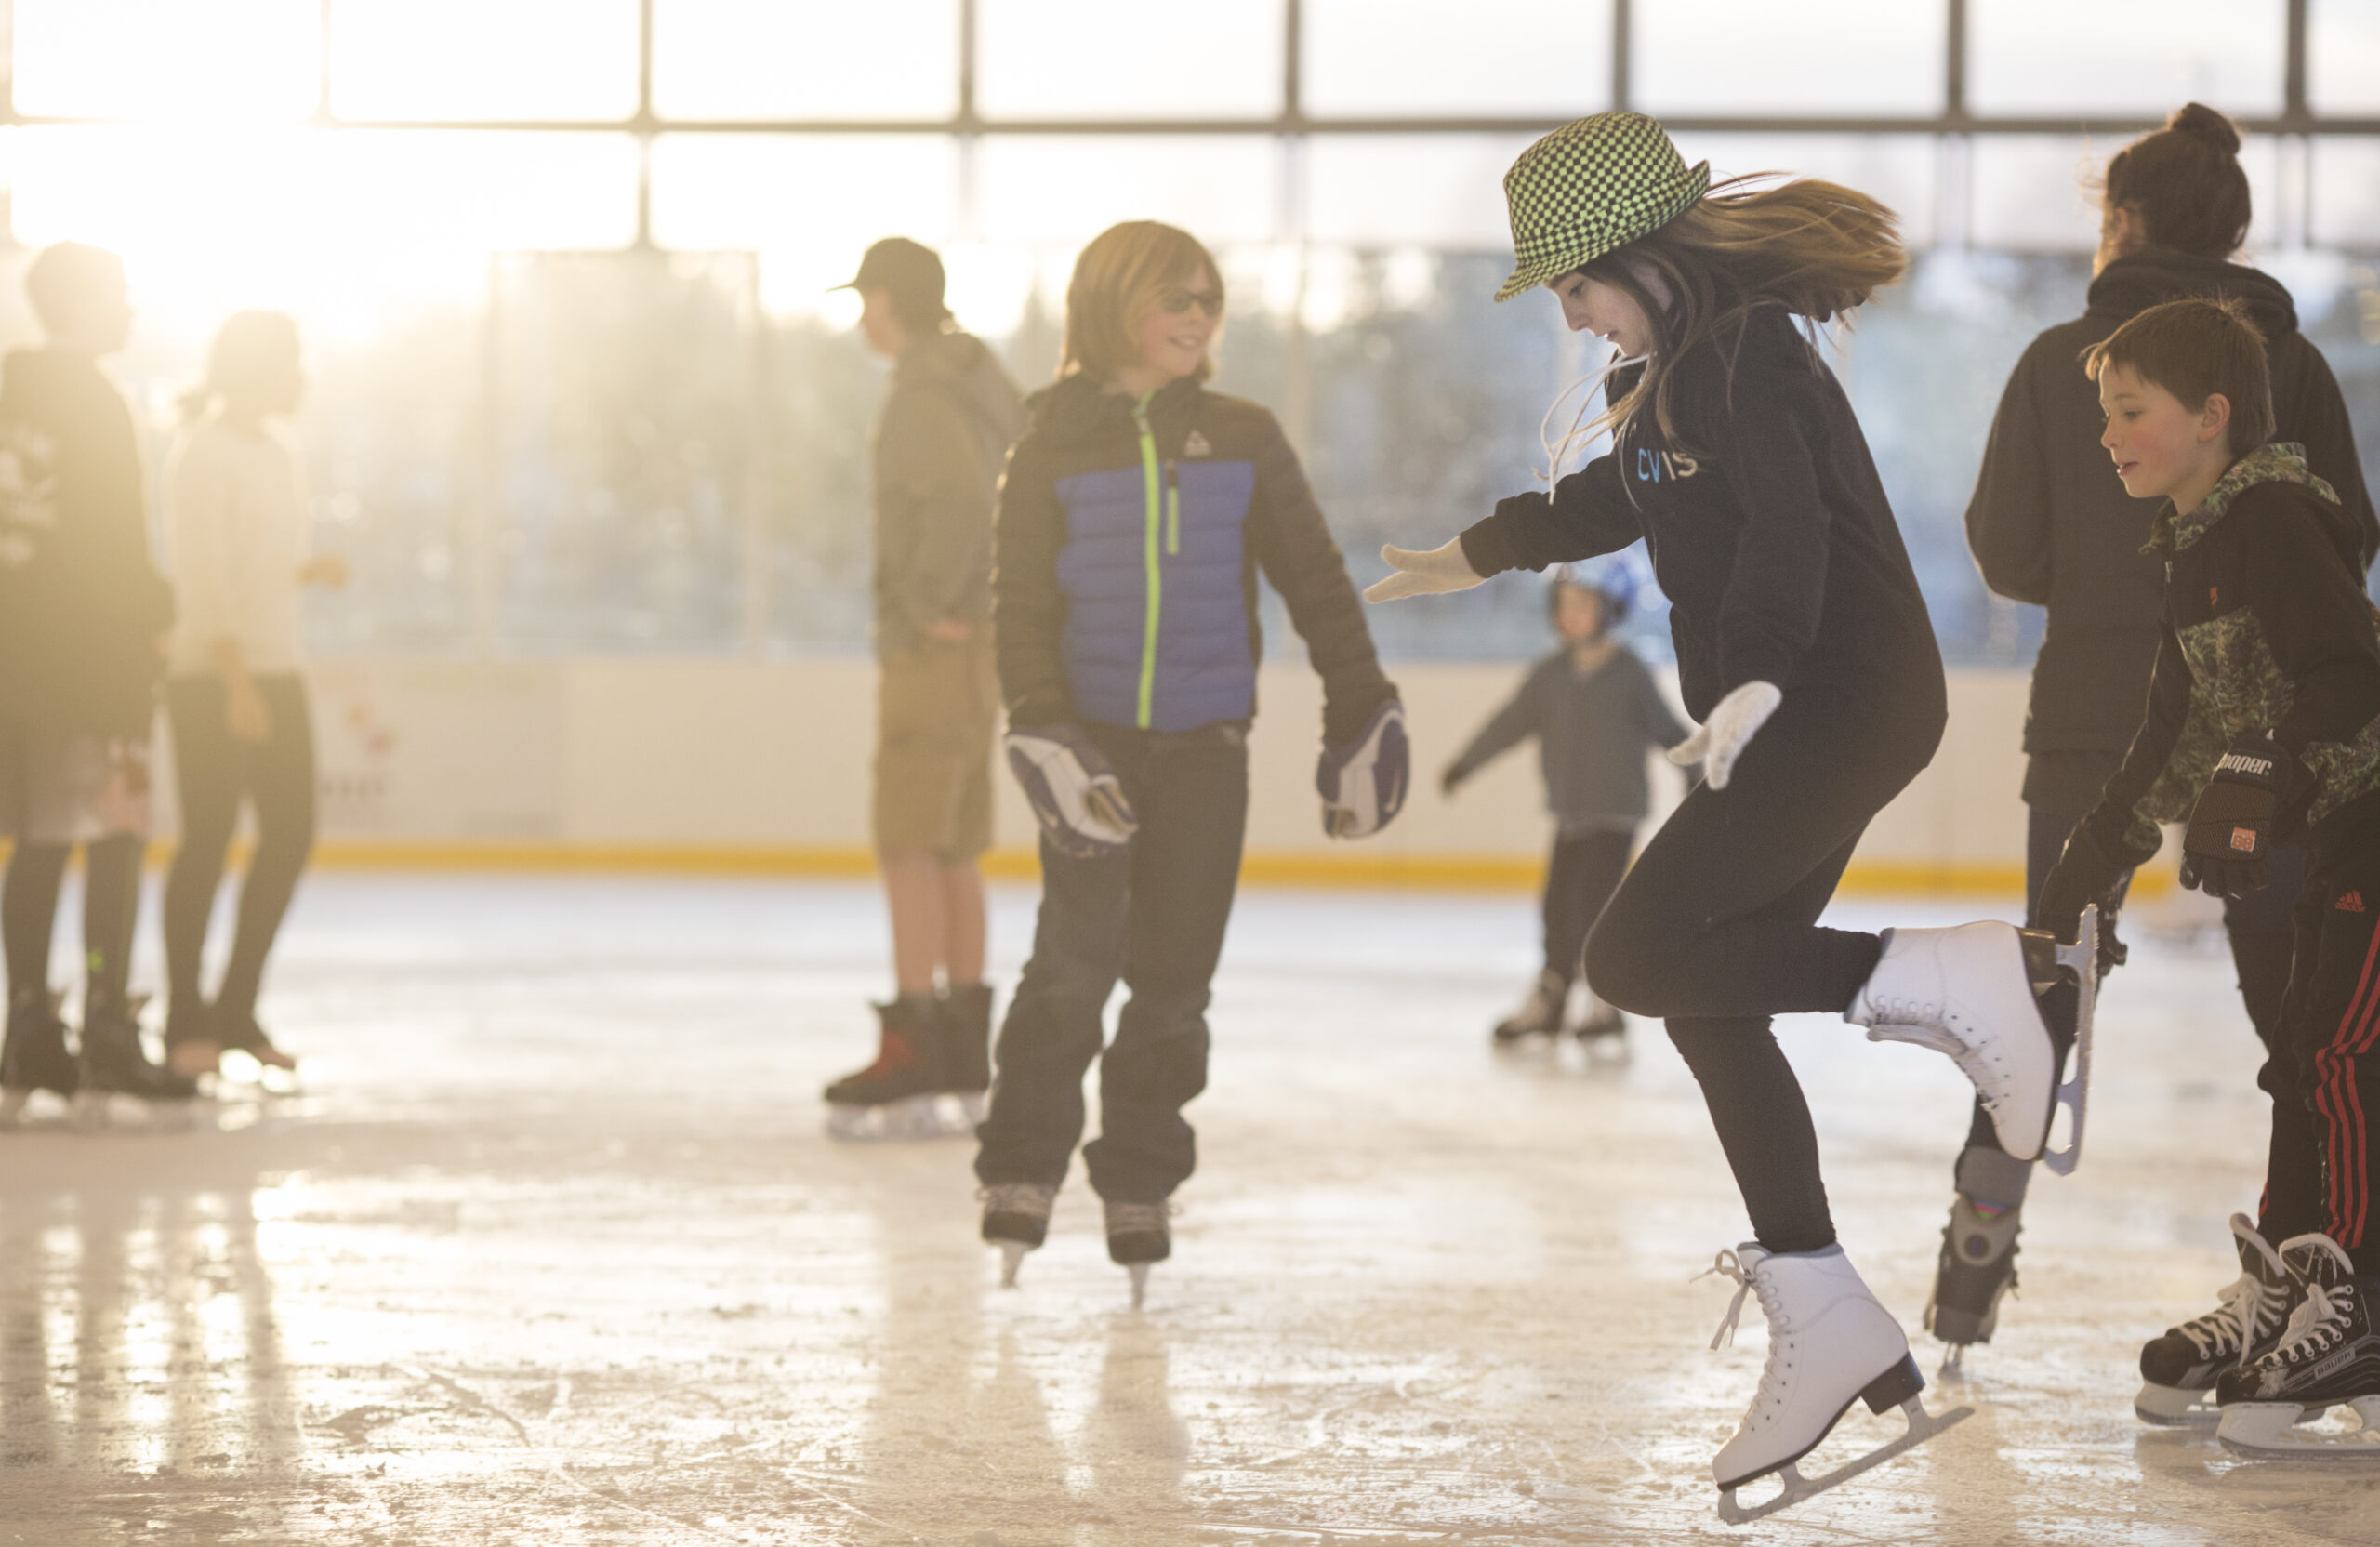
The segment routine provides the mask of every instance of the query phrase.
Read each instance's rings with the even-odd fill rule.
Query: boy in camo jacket
[[[2280,1037],[2258,1079],[2274,1107],[2262,1217],[2231,1221],[2244,1271],[2215,1313],[2170,1330],[2143,1348],[2139,1416],[2154,1423],[2215,1422],[2226,1446],[2246,1455],[2276,1455],[2326,1443],[2293,1428],[2302,1411],[2364,1400],[2380,1438],[2380,1335],[2366,1302],[2380,1286],[2380,1235],[2369,1220],[2375,1165],[2364,1114],[2380,1109],[2380,615],[2361,588],[2358,532],[2328,484],[2308,471],[2300,446],[2270,443],[2272,407],[2262,341],[2238,302],[2191,299],[2148,309],[2084,355],[2109,421],[2103,440],[2134,497],[2164,497],[2149,545],[2165,562],[2164,626],[2145,719],[2122,766],[2045,881],[2037,923],[2071,934],[2089,902],[2111,919],[2122,873],[2156,853],[2160,822],[2186,820],[2182,880],[2215,895],[2237,896],[2263,886],[2273,845],[2311,851]]]

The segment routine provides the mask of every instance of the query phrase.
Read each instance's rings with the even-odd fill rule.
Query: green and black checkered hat
[[[1503,178],[1515,249],[1515,268],[1494,297],[1499,303],[1590,262],[1657,230],[1681,215],[1707,192],[1711,177],[1707,161],[1689,169],[1659,124],[1641,114],[1613,111],[1579,120],[1542,137],[1520,155]]]

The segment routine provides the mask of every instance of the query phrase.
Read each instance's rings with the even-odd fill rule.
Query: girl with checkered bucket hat
[[[1738,1514],[1737,1486],[1781,1471],[1786,1491],[1755,1510],[1781,1507],[1811,1491],[1793,1469],[1854,1399],[1908,1411],[1911,1444],[1934,1431],[1902,1329],[1862,1283],[1835,1238],[1804,1092],[1769,1030],[1773,1014],[1820,1011],[1950,1055],[1975,1084],[2012,1156],[2043,1154],[2056,1106],[2059,1054],[2032,990],[2052,943],[1996,923],[1868,933],[1818,925],[1866,825],[1932,760],[1947,721],[1942,664],[1919,585],[1849,401],[1797,319],[1815,324],[1848,313],[1905,268],[1892,213],[1863,193],[1816,179],[1712,182],[1707,164],[1689,166],[1652,119],[1614,112],[1566,126],[1527,149],[1505,177],[1517,262],[1498,300],[1543,285],[1573,330],[1592,331],[1616,346],[1601,417],[1568,437],[1607,432],[1609,451],[1549,487],[1514,496],[1441,549],[1382,550],[1395,572],[1366,593],[1374,602],[1467,588],[1510,568],[1540,570],[1646,543],[1671,615],[1684,701],[1701,727],[1669,755],[1703,777],[1647,845],[1593,928],[1583,959],[1594,993],[1625,1011],[1659,1018],[1699,1079],[1751,1216],[1755,1239],[1719,1256],[1717,1270],[1740,1285],[1726,1327],[1754,1293],[1771,1324],[1770,1358],[1742,1427],[1713,1461],[1724,1514]]]

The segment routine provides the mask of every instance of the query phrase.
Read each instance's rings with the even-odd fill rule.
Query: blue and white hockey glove
[[[2181,878],[2183,884],[2222,897],[2243,896],[2268,884],[2272,831],[2279,817],[2304,799],[2313,784],[2312,773],[2267,735],[2232,742],[2197,800],[2185,832]]]
[[[1078,858],[1099,858],[1124,852],[1137,829],[1137,817],[1108,759],[1078,725],[1054,723],[1011,731],[1003,740],[1008,760],[1050,842],[1065,854]]]
[[[1332,838],[1362,838],[1383,828],[1401,811],[1409,785],[1410,750],[1401,703],[1391,697],[1376,709],[1361,736],[1350,744],[1325,744],[1317,767],[1316,786],[1323,800],[1322,818],[1325,834]]]

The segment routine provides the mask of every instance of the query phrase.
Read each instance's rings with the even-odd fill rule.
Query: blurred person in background
[[[1396,689],[1382,672],[1344,562],[1281,427],[1263,406],[1208,390],[1225,298],[1220,269],[1195,236],[1152,220],[1115,225],[1084,248],[1069,282],[1061,377],[1030,399],[1031,425],[1012,453],[999,498],[994,588],[1008,755],[1041,825],[1042,896],[1034,944],[998,1038],[997,1077],[974,1168],[984,1187],[983,1238],[1001,1248],[1010,1284],[1024,1252],[1042,1245],[1054,1200],[1085,1125],[1084,1073],[1100,1059],[1101,1135],[1082,1148],[1091,1185],[1104,1202],[1109,1257],[1131,1272],[1137,1305],[1149,1265],[1170,1255],[1170,1197],[1195,1170],[1195,1136],[1181,1109],[1205,1088],[1210,1038],[1206,1011],[1236,892],[1248,813],[1248,731],[1256,707],[1260,572],[1280,594],[1323,684],[1323,748],[1316,776],[1329,837],[1362,838],[1392,820],[1405,797],[1408,752]],[[1130,993],[1104,1051],[1104,1010],[1119,976]]]
[[[2300,333],[2291,295],[2276,279],[2235,260],[2251,225],[2251,197],[2236,129],[2221,113],[2195,102],[2111,158],[2102,186],[2102,236],[2082,316],[2043,332],[2022,355],[2003,392],[1965,520],[1972,552],[1987,584],[1998,595],[2047,607],[2046,632],[2032,675],[2022,796],[2029,810],[2027,902],[2030,918],[2046,875],[2121,762],[2138,725],[2162,626],[2163,562],[2147,547],[2157,502],[2128,496],[2099,438],[2105,416],[2081,356],[2141,311],[2175,299],[2228,298],[2241,303],[2267,341],[2276,420],[2273,440],[2303,444],[2309,469],[2331,486],[2360,533],[2367,568],[2380,539],[2344,399],[2323,354]],[[2002,1298],[2015,1284],[2019,1220],[2032,1165],[2003,1153],[1980,1107],[1954,1172],[1954,1194],[1925,1319],[1930,1330],[1955,1348],[1991,1340]],[[2305,876],[2305,850],[2277,851],[2269,887],[2223,904],[2241,997],[2258,1038],[2272,1048],[2294,950],[2292,913]],[[2073,989],[2053,989],[2054,1024],[2071,1028]]]
[[[890,907],[895,996],[877,1007],[880,1033],[876,1061],[826,1087],[830,1131],[848,1137],[930,1137],[944,1131],[939,1097],[956,1094],[970,1127],[981,1117],[988,1084],[992,989],[983,981],[986,945],[985,896],[978,861],[992,840],[991,751],[999,712],[990,622],[993,506],[1002,461],[1024,422],[1020,394],[988,347],[957,327],[945,303],[945,271],[936,253],[906,238],[889,238],[869,247],[851,285],[862,298],[861,330],[870,350],[893,363],[892,385],[877,421],[872,448],[875,641],[879,672],[871,825]]]
[[[127,343],[133,315],[121,260],[96,247],[68,242],[43,250],[26,271],[26,290],[46,342],[0,361],[0,832],[14,839],[0,904],[9,995],[5,1049],[0,1049],[0,1108],[12,1117],[35,1089],[103,1101],[110,1092],[163,1101],[192,1096],[194,1084],[150,1062],[127,982],[149,813],[150,744],[163,641],[174,619],[174,596],[151,560],[140,456],[127,403],[98,363]],[[85,853],[84,935],[86,976],[79,1057],[71,1057],[46,974],[63,874],[75,844]]]
[[[1534,665],[1517,690],[1446,769],[1440,782],[1447,796],[1490,760],[1534,735],[1547,800],[1557,825],[1542,896],[1543,963],[1538,982],[1520,1009],[1493,1028],[1497,1046],[1563,1032],[1573,986],[1583,979],[1581,955],[1589,931],[1625,873],[1650,800],[1645,766],[1648,748],[1674,747],[1687,737],[1640,657],[1611,632],[1628,615],[1635,587],[1620,563],[1555,567],[1548,589],[1549,614],[1561,645]],[[1589,1013],[1572,1030],[1583,1044],[1624,1034],[1623,1018],[1588,985]]]
[[[170,650],[166,696],[183,834],[165,884],[164,919],[169,996],[165,1035],[170,1068],[191,1078],[216,1070],[222,1051],[240,1050],[269,1067],[295,1067],[258,1023],[257,1005],[267,959],[311,850],[316,826],[314,745],[303,667],[300,590],[306,585],[344,586],[347,568],[337,557],[308,558],[306,496],[299,456],[276,421],[296,413],[304,390],[298,325],[283,313],[250,311],[231,317],[214,339],[203,385],[183,401],[189,421],[169,464],[166,495],[169,561],[179,616]],[[211,1001],[202,990],[202,954],[228,851],[243,802],[253,810],[258,840],[242,886],[231,954]]]

